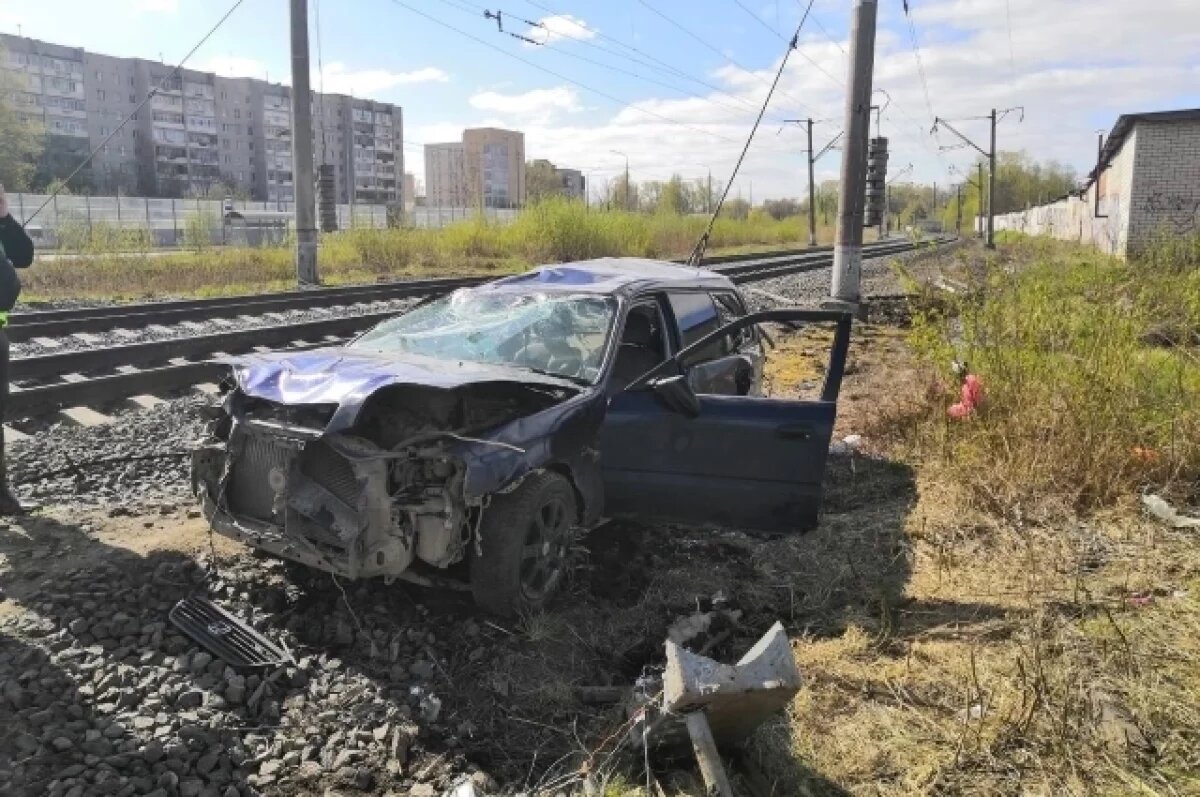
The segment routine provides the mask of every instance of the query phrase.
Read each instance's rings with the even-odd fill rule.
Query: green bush
[[[944,413],[956,390],[950,379],[933,404],[932,447],[979,498],[993,508],[1017,513],[1025,503],[1051,497],[1079,509],[1097,508],[1143,488],[1176,492],[1184,500],[1200,500],[1200,286],[1200,268],[1152,267],[1145,261],[1123,261],[1070,245],[1041,241],[1011,244],[1032,266],[1014,271],[994,263],[968,294],[954,297],[918,317],[912,338],[927,364],[945,374],[951,359],[965,360],[984,382],[987,399],[974,418],[950,421]],[[1179,265],[1160,253],[1158,265]]]

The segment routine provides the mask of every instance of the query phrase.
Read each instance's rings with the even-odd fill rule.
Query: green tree
[[[564,192],[561,180],[555,172],[554,166],[547,160],[536,160],[526,164],[526,186],[527,202],[532,204],[552,196],[561,196]]]
[[[14,99],[17,95],[14,77],[4,70],[0,70],[0,181],[8,191],[23,191],[28,189],[43,148],[43,139],[40,125],[27,120],[18,110]],[[0,48],[0,62],[5,59],[4,51]]]

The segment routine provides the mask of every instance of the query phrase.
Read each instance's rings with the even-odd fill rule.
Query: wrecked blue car
[[[214,530],[272,554],[348,578],[400,577],[427,582],[465,579],[481,607],[504,613],[542,606],[563,578],[574,535],[614,516],[779,531],[803,530],[815,524],[850,330],[850,316],[834,311],[787,309],[750,313],[732,281],[711,271],[640,259],[601,259],[546,267],[440,297],[380,324],[343,347],[247,356],[230,361],[230,389],[193,461],[193,485]],[[765,399],[760,392],[767,324],[831,324],[836,330],[822,392],[812,400]]]

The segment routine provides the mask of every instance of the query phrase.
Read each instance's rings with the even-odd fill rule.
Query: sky
[[[422,144],[458,140],[464,127],[499,126],[525,131],[527,158],[548,158],[560,166],[582,169],[597,190],[628,165],[632,179],[705,178],[727,181],[809,0],[502,0],[309,0],[313,87],[395,103],[405,109],[405,168],[423,180]],[[1200,106],[1200,2],[1194,0],[909,0],[880,0],[874,78],[882,134],[891,139],[889,176],[948,185],[960,181],[978,154],[944,127],[930,133],[939,116],[986,150],[990,110],[1023,107],[1005,116],[998,129],[998,147],[1068,164],[1083,175],[1094,165],[1097,131],[1108,131],[1119,114]],[[851,0],[815,0],[731,193],[754,201],[807,194],[804,129],[785,120],[813,118],[816,150],[842,130]],[[119,56],[135,56],[179,63],[234,0],[0,0],[0,30]],[[288,0],[245,0],[186,64],[193,68],[289,82]],[[817,162],[817,181],[836,179],[841,154],[835,148]],[[483,11],[503,12],[503,32]]]

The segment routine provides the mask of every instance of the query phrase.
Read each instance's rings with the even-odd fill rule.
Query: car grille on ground
[[[292,662],[290,654],[244,622],[205,598],[193,596],[179,601],[169,614],[169,619],[186,634],[199,644],[233,667],[273,667]]]
[[[245,439],[240,455],[233,465],[227,493],[230,508],[234,514],[265,521],[271,521],[274,502],[274,492],[268,480],[271,469],[278,467],[286,474],[292,450],[260,435],[248,435]]]

